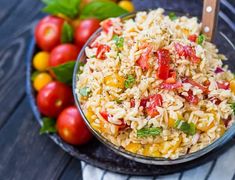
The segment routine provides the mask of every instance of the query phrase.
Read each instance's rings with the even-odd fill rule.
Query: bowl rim
[[[76,91],[76,84],[78,77],[77,73],[78,69],[78,65],[81,59],[85,54],[85,48],[90,45],[97,36],[102,30],[101,26],[88,40],[83,47],[80,52],[77,58],[73,74],[73,78],[72,87],[75,103],[84,120],[86,124],[90,130],[99,141],[112,150],[116,153],[134,161],[147,164],[156,165],[170,165],[188,162],[198,158],[210,152],[214,149],[222,146],[226,143],[232,139],[235,134],[235,123],[219,138],[210,144],[203,148],[195,152],[188,154],[187,154],[180,156],[176,159],[162,158],[145,156],[133,153],[128,151],[121,147],[119,147],[112,143],[107,139],[103,137],[100,133],[93,129],[91,125],[87,119],[81,107]],[[133,13],[127,14],[119,17],[123,20],[124,19],[134,18],[137,12]],[[220,31],[219,33],[234,49],[234,45],[224,33]],[[167,11],[166,9],[165,12]]]

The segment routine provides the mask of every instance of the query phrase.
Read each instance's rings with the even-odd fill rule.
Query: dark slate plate
[[[47,135],[64,150],[76,158],[103,169],[119,173],[133,175],[159,175],[172,173],[189,169],[207,162],[215,158],[219,155],[225,151],[235,143],[235,139],[232,140],[223,147],[219,149],[215,149],[208,154],[203,156],[196,160],[176,165],[164,166],[160,166],[148,165],[132,161],[114,153],[114,152],[106,147],[95,138],[87,144],[79,147],[72,146],[64,142],[58,135],[54,134],[55,135]],[[31,85],[31,81],[30,79],[32,71],[32,66],[31,64],[33,55],[38,50],[36,46],[33,37],[30,43],[27,54],[27,58],[26,67],[27,65],[26,74],[26,89],[32,109],[38,123],[41,125],[42,123],[41,117],[39,112],[35,103],[35,93]],[[231,30],[220,18],[220,25],[219,29],[226,33],[230,38],[234,38],[234,31],[231,32]],[[154,1],[147,1],[152,3],[142,4],[146,1],[137,1],[141,3],[137,5],[138,9],[147,9],[142,6],[144,6],[152,9],[157,7],[157,5],[154,5]],[[226,54],[230,57],[234,55],[230,52],[226,52],[226,46],[220,43],[219,48],[223,50],[222,52]],[[188,8],[185,12],[195,12],[193,15],[199,14],[195,11],[195,6],[192,11]],[[168,7],[168,3],[163,3],[163,8],[166,4]],[[181,5],[179,10],[183,10]],[[234,64],[232,64],[233,68],[234,70]],[[219,42],[219,39],[216,41]],[[134,2],[138,2],[134,0]]]

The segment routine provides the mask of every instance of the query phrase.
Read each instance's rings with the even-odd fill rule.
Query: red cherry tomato
[[[82,47],[93,33],[100,27],[99,22],[100,24],[100,21],[94,18],[90,19],[82,20],[77,27],[75,31],[75,41],[78,46]]]
[[[106,57],[105,53],[110,51],[110,47],[106,45],[102,44],[100,44],[100,46],[99,44],[97,48],[96,57],[99,59],[104,60]]]
[[[72,44],[61,44],[53,49],[50,56],[49,62],[49,66],[52,67],[57,66],[61,64],[63,64],[70,61],[74,61],[76,60],[79,53],[80,49],[78,49],[78,47]]]
[[[61,18],[52,16],[46,16],[46,17],[41,20],[40,20],[35,29],[35,37],[37,45],[42,49],[46,51],[51,51],[53,48],[61,43],[61,37],[62,29],[64,22],[65,21]]]
[[[156,94],[151,96],[150,96],[148,101],[146,105],[146,110],[147,114],[151,117],[153,117],[159,114],[159,113],[156,108],[156,106],[162,106],[162,102],[163,100],[161,95],[160,94]]]
[[[57,117],[62,110],[66,107],[73,104],[73,98],[72,91],[70,87],[62,83],[55,81],[53,81],[42,88],[39,92],[37,96],[37,103],[39,110],[43,115],[51,117]]]
[[[75,145],[79,145],[87,143],[92,137],[92,134],[91,134],[83,120],[83,119],[79,112],[75,106],[70,106],[65,109],[60,113],[56,123],[56,126],[58,133],[62,139],[68,143]]]
[[[149,69],[149,65],[148,61],[150,53],[151,53],[152,49],[150,46],[147,46],[143,53],[141,54],[139,58],[136,62],[138,66],[140,66],[143,71],[145,71]]]
[[[188,36],[188,40],[190,40],[192,42],[196,42],[198,36],[195,34],[190,35]]]
[[[157,51],[158,65],[159,65],[157,73],[157,77],[161,79],[166,80],[169,76],[170,64],[170,60],[171,60],[169,51],[166,49],[161,49]]]

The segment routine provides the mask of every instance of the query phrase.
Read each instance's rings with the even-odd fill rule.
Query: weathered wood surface
[[[46,136],[39,136],[39,126],[34,118],[25,93],[25,59],[29,41],[31,37],[32,30],[35,24],[43,15],[40,11],[42,5],[39,0],[1,0],[0,3],[0,147],[1,151],[0,156],[0,179],[25,179],[29,180],[56,179],[82,179],[80,162],[67,154],[56,145]],[[166,0],[133,0],[138,10],[149,8],[155,8],[159,6],[169,9],[176,9],[180,11],[184,10],[186,1],[180,1]],[[191,14],[196,15],[200,13],[199,9],[203,6],[201,1],[193,0],[187,5],[191,7]],[[226,15],[230,17],[230,21],[234,22],[235,18],[234,14],[231,15],[231,10],[224,5],[221,7],[223,11],[221,15]],[[228,34],[229,38],[234,41],[234,31]],[[229,0],[233,5],[235,5],[235,1]],[[226,26],[230,27],[229,22]]]

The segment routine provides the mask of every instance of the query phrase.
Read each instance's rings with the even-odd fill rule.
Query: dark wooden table
[[[29,41],[32,37],[33,28],[37,22],[43,15],[40,11],[42,7],[40,0],[1,0],[0,3],[0,179],[19,179],[26,180],[62,179],[82,179],[81,168],[80,161],[67,154],[55,144],[45,135],[39,136],[39,126],[35,120],[28,102],[25,91],[25,59]],[[185,1],[155,0],[134,0],[137,9],[155,8],[160,4],[163,8],[183,10],[187,9],[193,14],[200,14],[202,3],[200,0],[191,1],[185,8]],[[229,35],[234,41],[234,31]],[[228,11],[225,7],[224,11],[225,15]],[[235,21],[233,13],[232,21]],[[234,4],[233,0],[230,2]]]

